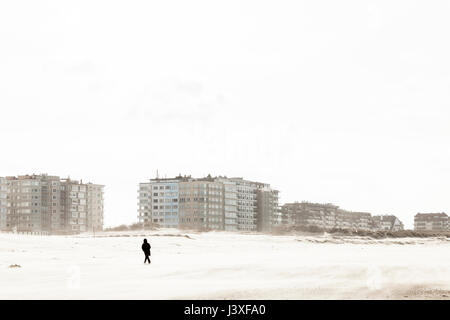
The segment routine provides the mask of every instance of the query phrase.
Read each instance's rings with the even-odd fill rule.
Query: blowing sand
[[[305,236],[277,236],[220,232],[198,233],[169,230],[118,233],[98,233],[95,238],[91,235],[67,236],[35,236],[0,233],[0,299],[450,299],[450,241],[443,238],[411,238],[375,240],[361,237]],[[144,235],[152,246],[151,265],[143,265],[144,256],[140,248]]]

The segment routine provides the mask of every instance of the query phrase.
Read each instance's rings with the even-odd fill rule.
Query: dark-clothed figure
[[[151,246],[150,245],[147,241],[147,239],[144,239],[144,243],[142,245],[142,249],[145,255],[144,265],[145,264],[147,260],[150,265],[151,262],[149,256],[151,255],[150,250]]]

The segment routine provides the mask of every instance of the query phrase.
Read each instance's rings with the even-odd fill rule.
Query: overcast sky
[[[105,184],[105,225],[109,226],[137,222],[137,184],[155,177],[157,168],[162,176],[171,177],[180,173],[199,177],[207,174],[237,176],[268,183],[281,191],[281,203],[296,201],[331,202],[347,210],[396,215],[411,229],[416,212],[450,212],[450,1],[319,1],[234,1],[170,1],[22,1],[0,1],[0,176],[37,173],[45,173]]]

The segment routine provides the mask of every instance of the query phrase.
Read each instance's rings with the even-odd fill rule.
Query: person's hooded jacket
[[[150,254],[150,250],[151,246],[150,245],[147,241],[147,239],[144,239],[144,243],[142,245],[142,250],[144,251],[145,255],[149,256]]]

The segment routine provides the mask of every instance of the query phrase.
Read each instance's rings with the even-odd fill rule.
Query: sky
[[[46,173],[105,185],[105,227],[137,222],[137,185],[157,175],[171,177],[180,173],[200,177],[208,174],[238,177],[269,183],[280,192],[280,203],[306,201],[335,204],[347,210],[396,215],[411,229],[416,212],[450,212],[450,44],[448,40],[450,1],[347,1],[318,0],[314,1],[215,1],[211,0],[121,1],[0,1],[0,176]]]

